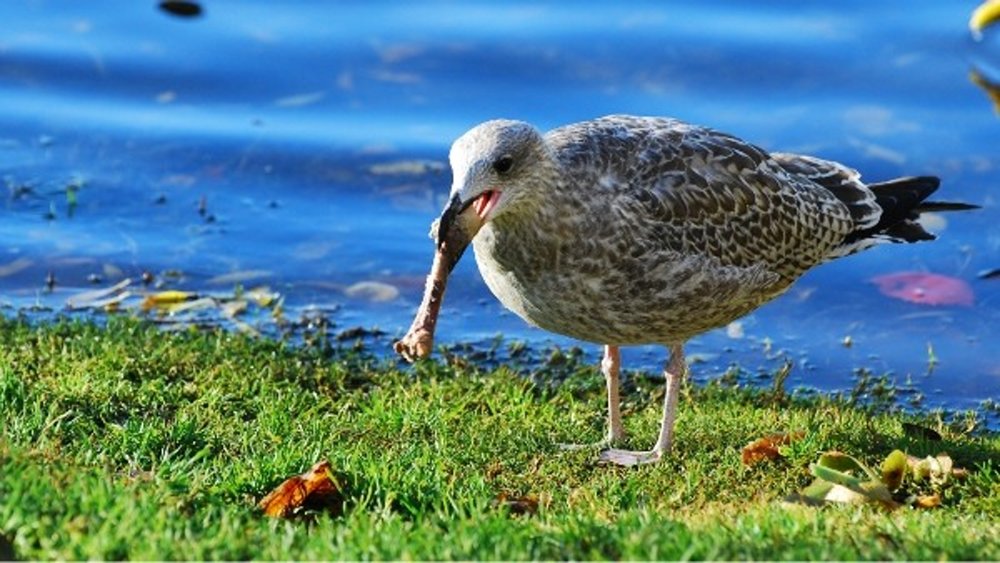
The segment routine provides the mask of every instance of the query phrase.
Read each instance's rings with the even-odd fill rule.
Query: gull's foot
[[[646,451],[634,451],[610,448],[601,452],[598,461],[602,464],[611,464],[628,467],[645,464],[656,463],[662,458],[663,452],[658,450]]]
[[[404,358],[408,362],[413,362],[418,359],[428,357],[432,351],[433,345],[433,333],[425,328],[419,327],[409,331],[403,338],[393,344],[394,350]]]
[[[587,444],[565,443],[561,443],[557,444],[558,449],[562,451],[576,451],[594,449],[601,449],[608,448],[611,444],[606,440],[602,440],[598,442]]]
[[[607,436],[603,439],[597,442],[588,444],[558,443],[558,449],[565,451],[576,451],[588,449],[601,449],[603,450],[611,448],[613,445],[622,443],[626,437],[624,432],[620,432],[616,434]]]

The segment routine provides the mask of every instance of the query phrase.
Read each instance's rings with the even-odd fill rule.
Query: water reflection
[[[1000,366],[991,353],[998,343],[1000,281],[976,278],[976,272],[1000,266],[1000,230],[995,201],[997,122],[968,76],[970,59],[980,71],[977,86],[991,85],[991,38],[977,44],[968,39],[966,8],[928,0],[907,9],[853,1],[830,6],[727,2],[709,6],[694,2],[605,5],[325,3],[304,1],[276,6],[216,0],[197,19],[170,18],[151,5],[36,2],[0,4],[0,15],[12,30],[0,42],[0,173],[6,186],[0,211],[0,305],[62,309],[68,296],[147,273],[180,272],[170,285],[201,292],[232,291],[227,285],[264,283],[285,296],[288,311],[322,308],[342,327],[375,326],[400,335],[416,306],[431,253],[427,230],[451,183],[445,160],[451,140],[481,120],[502,116],[526,119],[543,128],[614,112],[671,115],[737,134],[770,149],[808,153],[850,163],[874,181],[906,174],[939,174],[944,181],[940,197],[982,203],[982,212],[951,217],[933,227],[943,235],[933,244],[881,248],[815,269],[784,297],[731,328],[703,336],[691,348],[703,358],[698,377],[716,375],[737,361],[751,370],[771,368],[788,356],[797,364],[790,383],[843,389],[859,366],[913,380],[934,401],[964,407],[1000,394]],[[489,342],[497,333],[538,343],[575,344],[532,329],[499,308],[469,260],[458,267],[442,312],[439,340]],[[913,270],[963,279],[975,292],[975,307],[930,307],[885,298],[871,279]],[[658,369],[663,351],[640,347],[626,353],[628,365]],[[51,272],[57,284],[47,293],[45,280]],[[232,274],[261,273],[237,283]],[[928,349],[938,361],[928,371]]]

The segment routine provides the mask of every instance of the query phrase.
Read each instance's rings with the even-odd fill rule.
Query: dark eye
[[[499,158],[493,163],[493,167],[496,172],[500,174],[504,174],[508,172],[511,168],[513,164],[513,159],[510,155],[506,155]]]

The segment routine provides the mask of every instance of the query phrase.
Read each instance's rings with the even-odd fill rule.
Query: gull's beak
[[[454,194],[437,222],[436,237],[437,251],[442,254],[449,272],[453,269],[467,247],[486,221],[487,215],[499,198],[499,192],[490,190],[463,202],[459,194]]]

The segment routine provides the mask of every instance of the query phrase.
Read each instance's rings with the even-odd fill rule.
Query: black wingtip
[[[853,244],[858,241],[873,237],[881,237],[898,242],[915,242],[935,239],[934,235],[926,231],[917,221],[921,213],[937,211],[961,211],[978,209],[980,206],[958,202],[943,202],[925,201],[940,185],[940,178],[933,176],[909,176],[869,185],[876,198],[876,203],[882,208],[882,214],[878,223],[870,228],[854,232],[845,239],[845,244]]]
[[[917,212],[930,212],[953,211],[965,211],[981,209],[980,205],[970,204],[959,202],[929,201],[923,201],[916,209]]]

